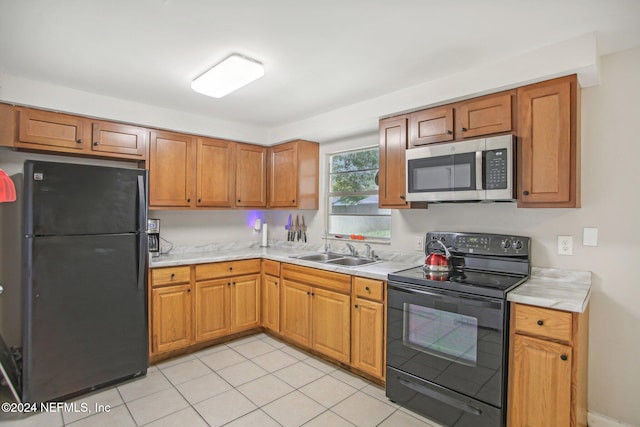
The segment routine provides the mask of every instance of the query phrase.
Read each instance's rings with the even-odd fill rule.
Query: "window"
[[[378,187],[377,180],[379,164],[378,159],[379,149],[375,147],[333,154],[329,155],[329,176],[327,205],[328,209],[328,233],[332,235],[344,235],[348,236],[352,234],[361,235],[367,238],[384,239],[391,239],[391,230],[390,209],[378,209]]]

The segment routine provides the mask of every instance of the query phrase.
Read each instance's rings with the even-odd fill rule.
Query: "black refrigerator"
[[[146,275],[148,252],[146,229],[147,219],[147,174],[146,170],[34,161],[26,161],[24,165],[23,249],[23,327],[22,400],[31,403],[59,400],[146,373],[148,366]]]

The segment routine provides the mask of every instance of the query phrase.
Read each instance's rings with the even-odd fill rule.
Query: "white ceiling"
[[[323,0],[317,1],[287,0],[0,0],[0,73],[206,116],[266,127],[280,126],[487,63],[497,61],[588,33],[596,33],[600,55],[640,46],[640,0]],[[190,90],[190,81],[234,51],[262,62],[267,72],[263,78],[221,99],[208,98]]]

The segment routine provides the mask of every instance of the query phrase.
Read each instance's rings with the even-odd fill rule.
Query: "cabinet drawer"
[[[190,266],[181,266],[179,267],[156,268],[151,270],[152,280],[152,286],[157,286],[171,284],[187,283],[190,282]]]
[[[260,273],[260,259],[253,259],[249,260],[245,260],[203,264],[196,265],[196,281],[214,278],[235,276],[256,273]]]
[[[275,261],[268,260],[264,260],[262,261],[263,273],[265,274],[277,277],[281,276],[280,275],[280,263]]]
[[[283,279],[289,279],[301,283],[314,286],[319,286],[327,289],[339,291],[345,293],[351,293],[351,276],[346,274],[330,272],[324,270],[288,264],[282,264],[282,271]]]
[[[378,301],[383,301],[384,289],[383,282],[379,280],[376,280],[358,277],[354,277],[354,283],[353,281],[354,289],[353,289],[355,296]]]
[[[568,312],[550,309],[519,304],[514,304],[515,328],[516,332],[522,332],[532,334],[543,337],[567,342],[571,342],[572,338],[572,314]]]

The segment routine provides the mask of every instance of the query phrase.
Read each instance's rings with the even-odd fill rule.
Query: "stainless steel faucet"
[[[372,257],[372,253],[371,246],[369,244],[365,243],[366,251],[366,257],[369,259],[373,258]]]
[[[346,245],[350,252],[352,256],[357,256],[357,252],[355,248],[352,244],[348,243],[346,243]]]

